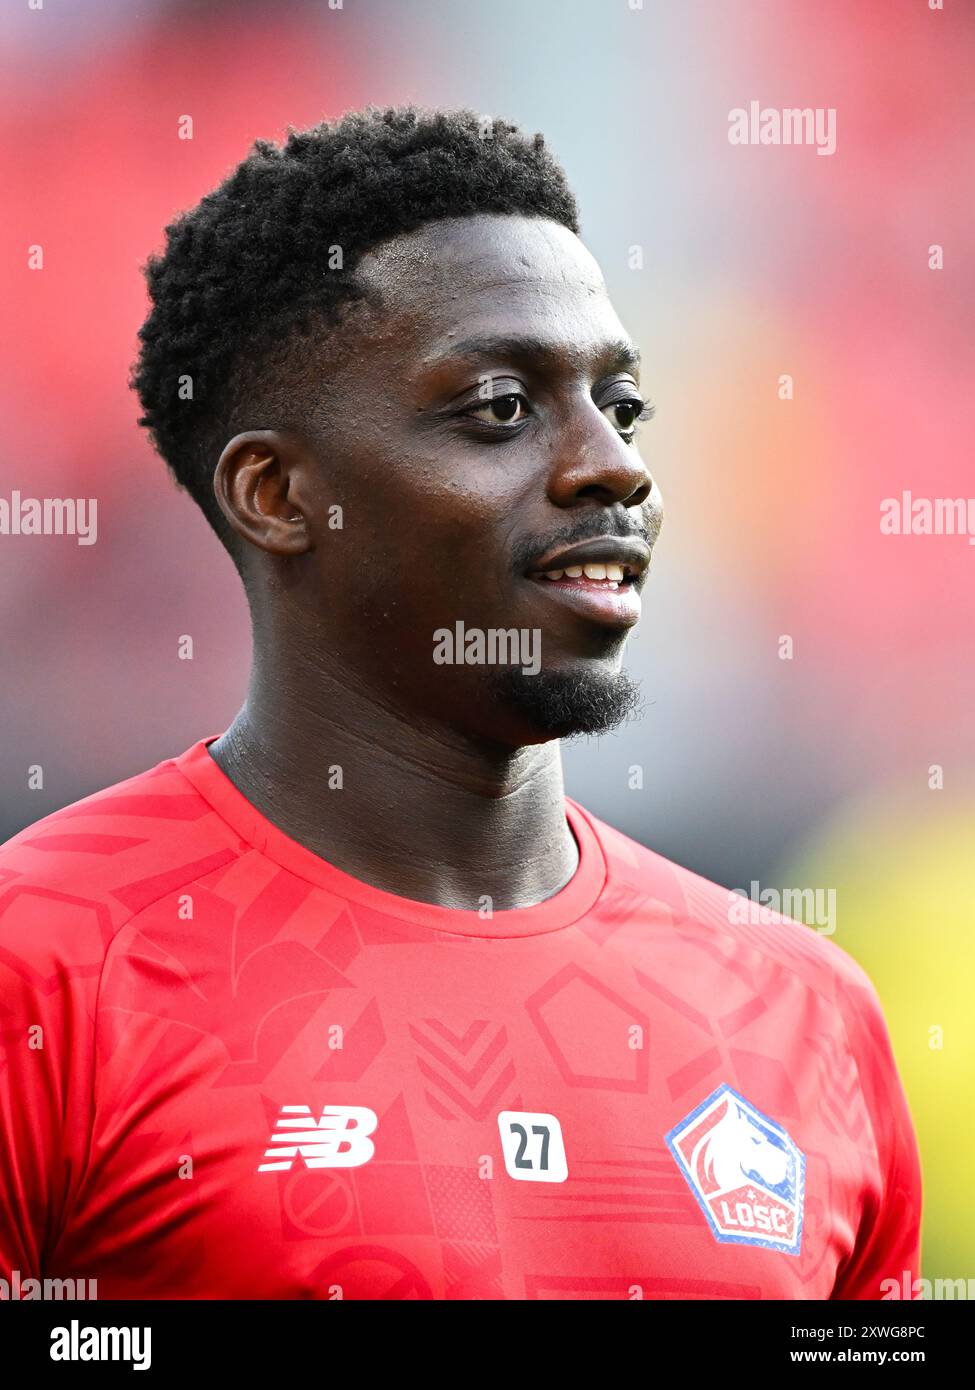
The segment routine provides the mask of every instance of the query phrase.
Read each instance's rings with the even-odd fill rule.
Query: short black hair
[[[384,240],[440,219],[493,212],[544,216],[579,232],[577,207],[563,171],[546,148],[542,134],[527,137],[513,124],[466,110],[430,111],[411,106],[357,111],[301,132],[290,128],[284,145],[258,139],[248,155],[213,192],[167,227],[165,252],[147,259],[145,271],[152,307],[139,333],[141,350],[130,379],[145,412],[140,419],[179,485],[189,492],[236,560],[231,531],[214,497],[212,479],[218,455],[232,434],[248,428],[283,428],[295,414],[296,345],[301,336],[335,323],[343,307],[361,295],[353,273],[362,254]]]

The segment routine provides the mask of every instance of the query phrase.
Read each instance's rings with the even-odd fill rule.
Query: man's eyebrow
[[[564,355],[556,344],[530,335],[498,335],[490,336],[472,337],[451,345],[445,351],[429,361],[427,365],[438,366],[453,360],[489,357],[506,357],[515,361],[557,361]],[[642,358],[639,350],[629,339],[618,339],[601,345],[595,357],[607,371],[637,371]]]

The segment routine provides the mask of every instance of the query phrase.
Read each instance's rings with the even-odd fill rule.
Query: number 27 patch
[[[567,1179],[568,1173],[563,1137],[558,1119],[553,1115],[542,1112],[526,1112],[504,1111],[497,1116],[506,1170],[509,1176],[520,1181],[547,1182],[561,1183]]]

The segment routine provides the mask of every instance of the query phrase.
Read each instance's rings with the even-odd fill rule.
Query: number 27
[[[524,1157],[528,1144],[528,1134],[523,1125],[514,1123],[510,1126],[511,1131],[520,1135],[520,1143],[515,1158],[515,1166],[521,1168],[534,1168],[531,1160]],[[548,1169],[549,1130],[547,1126],[534,1124],[531,1128],[533,1134],[542,1135],[541,1159],[539,1165],[540,1170],[544,1171]]]

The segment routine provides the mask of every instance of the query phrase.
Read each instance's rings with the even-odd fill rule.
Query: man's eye
[[[618,432],[628,439],[635,435],[635,424],[644,412],[645,404],[642,399],[634,398],[627,398],[612,403],[602,408],[602,412]]]
[[[490,424],[509,424],[518,423],[528,416],[526,397],[518,393],[510,393],[497,396],[468,412],[472,416],[479,418]],[[489,412],[485,416],[482,412]]]

